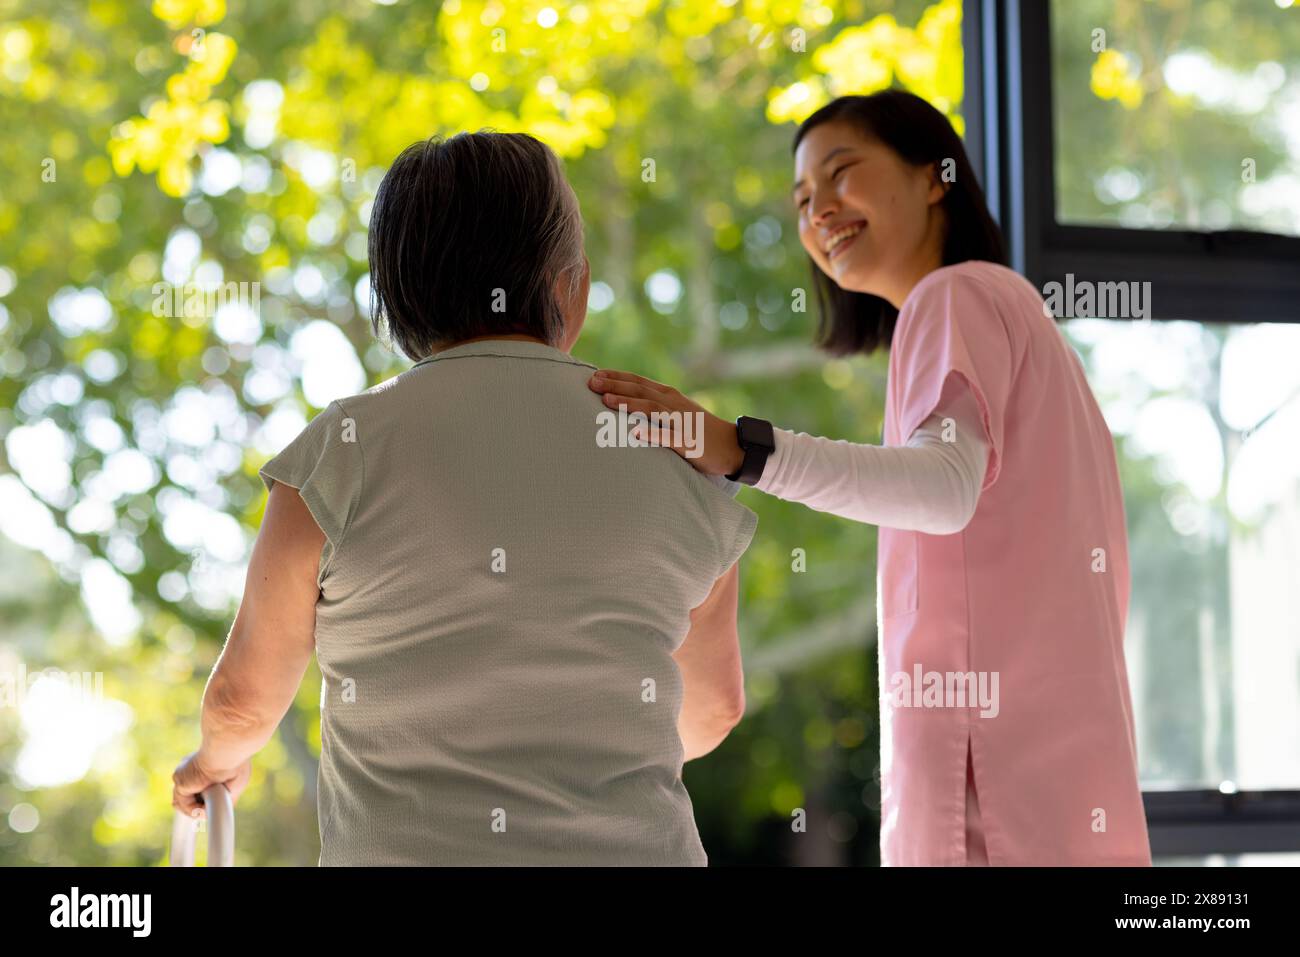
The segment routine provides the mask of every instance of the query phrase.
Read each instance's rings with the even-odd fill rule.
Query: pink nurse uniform
[[[911,291],[900,312],[891,343],[884,444],[899,445],[956,390],[969,387],[979,405],[989,451],[986,475],[974,517],[962,531],[947,536],[880,528],[878,568],[882,747],[881,863],[892,865],[1013,865],[1150,865],[1151,857],[1138,778],[1133,710],[1122,643],[1130,590],[1125,514],[1113,440],[1074,352],[1030,283],[1008,268],[985,262],[967,262],[932,271]],[[983,684],[991,708],[958,696],[894,693],[919,675],[932,690],[938,680],[950,692]]]

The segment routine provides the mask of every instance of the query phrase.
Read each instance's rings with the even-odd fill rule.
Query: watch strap
[[[762,475],[769,457],[775,449],[774,435],[771,423],[765,420],[741,415],[736,422],[738,442],[744,453],[741,465],[736,471],[724,477],[729,480],[752,486],[758,482]]]

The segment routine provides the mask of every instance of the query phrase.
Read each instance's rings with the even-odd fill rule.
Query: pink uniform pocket
[[[912,613],[917,610],[919,594],[918,577],[919,568],[917,536],[915,532],[880,527],[878,537],[877,589],[879,618],[883,620]]]

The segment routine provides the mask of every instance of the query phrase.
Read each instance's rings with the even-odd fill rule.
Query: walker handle
[[[233,867],[234,847],[234,816],[232,795],[224,783],[212,784],[202,792],[202,796],[207,820],[208,842],[208,866]],[[177,809],[174,814],[173,829],[170,850],[170,867],[195,867],[195,853],[198,821]]]

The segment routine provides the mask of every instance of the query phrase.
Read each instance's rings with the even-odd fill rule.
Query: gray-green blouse
[[[374,389],[330,404],[260,472],[269,490],[275,480],[298,489],[328,539],[321,557],[315,640],[322,676],[319,817],[322,865],[706,865],[682,773],[683,750],[676,726],[684,686],[671,654],[687,635],[690,611],[749,546],[758,518],[734,499],[736,484],[705,478],[669,449],[610,444],[600,439],[603,402],[585,384],[594,367],[550,346],[523,340],[479,340],[440,352]]]

